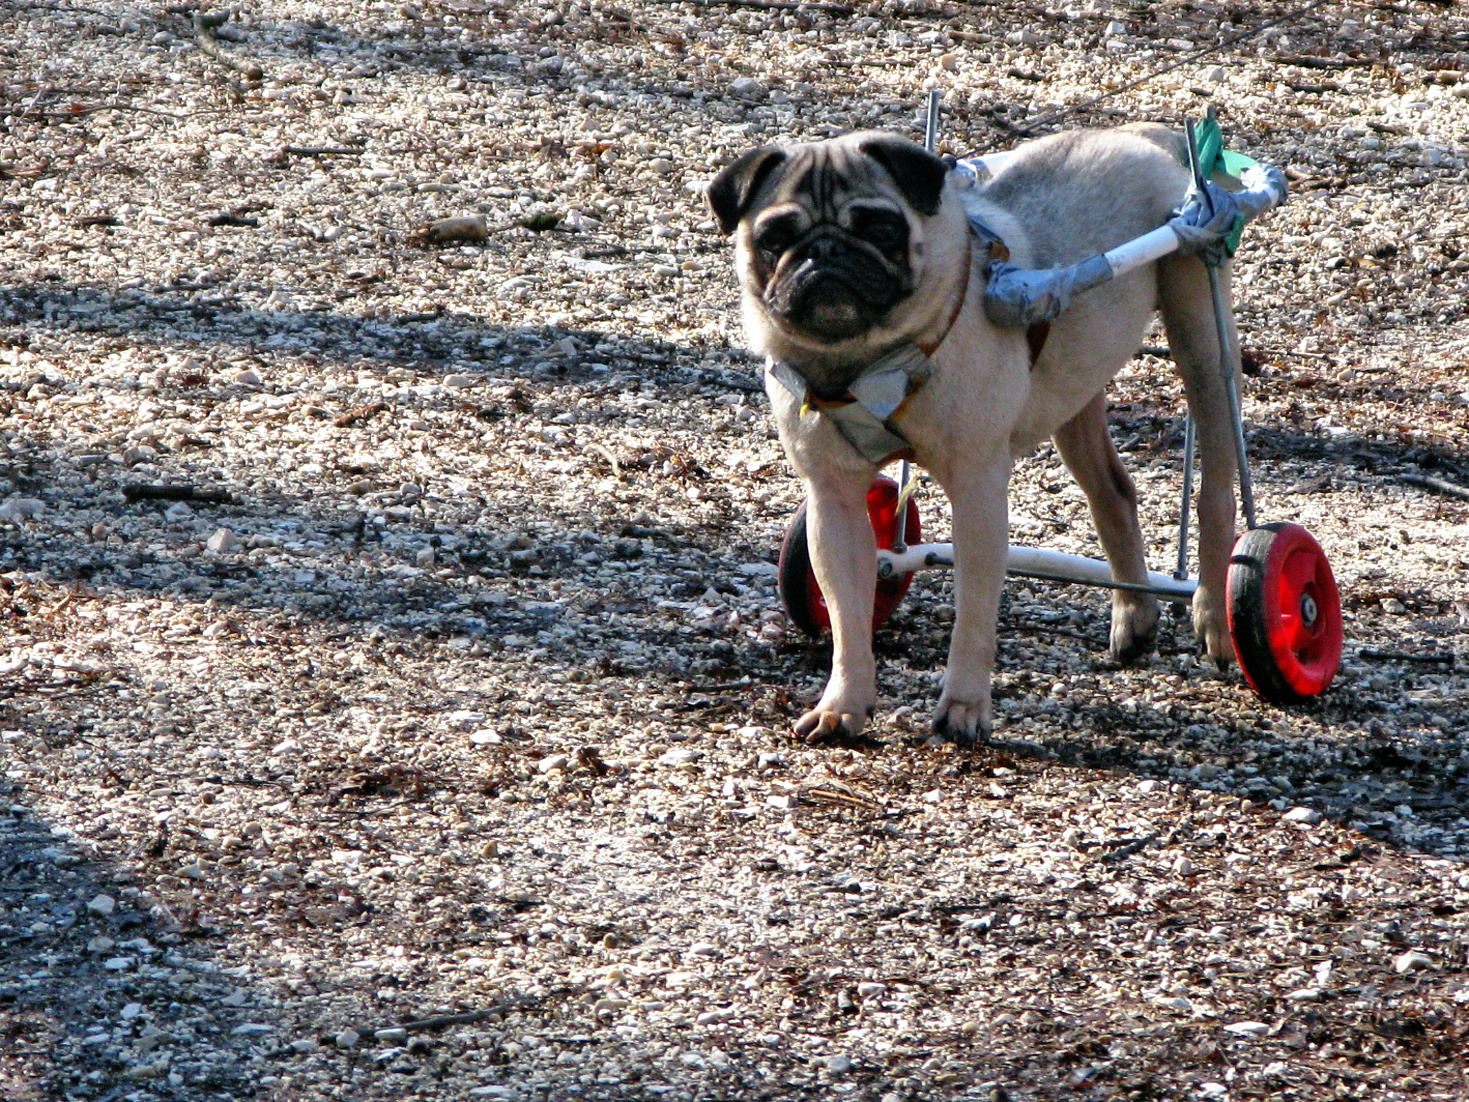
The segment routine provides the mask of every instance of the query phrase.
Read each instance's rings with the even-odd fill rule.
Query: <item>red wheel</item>
[[[1287,704],[1323,694],[1338,670],[1343,646],[1343,630],[1338,590],[1329,564],[1319,544],[1302,526],[1279,522],[1254,529],[1242,536],[1233,549],[1227,587],[1228,625],[1240,666],[1251,686],[1267,701]]]
[[[807,505],[803,502],[789,524],[780,551],[778,571],[778,584],[781,600],[791,621],[806,634],[814,638],[830,628],[830,616],[811,564],[806,527]],[[879,477],[872,484],[867,496],[869,518],[878,548],[891,550],[896,542],[898,486],[891,478]],[[891,616],[901,602],[911,583],[911,573],[877,580],[874,604],[873,630],[880,628]],[[921,528],[916,501],[910,498],[906,506],[906,542],[921,543]]]

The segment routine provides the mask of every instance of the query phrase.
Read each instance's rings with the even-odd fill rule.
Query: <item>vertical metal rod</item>
[[[907,500],[904,491],[907,487],[912,476],[910,460],[904,459],[900,462],[899,479],[899,507],[896,519],[895,541],[892,550],[900,553],[906,549]]]
[[[1244,436],[1241,402],[1238,379],[1228,332],[1228,324],[1218,271],[1218,262],[1206,254],[1203,258],[1208,276],[1219,351],[1219,371],[1229,404],[1238,472],[1241,503],[1248,530],[1256,527],[1252,482]],[[1208,194],[1198,154],[1197,141],[1192,121],[1185,120],[1185,136],[1190,168],[1198,190],[1207,202]],[[1207,118],[1215,118],[1212,106]]]
[[[912,477],[911,462],[905,458],[900,465],[898,482],[900,506],[896,520],[895,551],[900,551],[906,548],[906,530],[907,512],[905,492]],[[926,109],[924,147],[929,153],[935,153],[937,148],[942,94],[940,89],[933,89],[928,93]]]
[[[1186,580],[1188,576],[1188,543],[1193,482],[1193,473],[1196,442],[1196,427],[1191,413],[1187,413],[1185,421],[1183,485],[1179,516],[1179,533],[1176,569],[1173,576],[1178,580]]]
[[[1230,342],[1220,279],[1216,265],[1206,263],[1220,354],[1219,372],[1225,386],[1230,412],[1238,473],[1241,503],[1247,528],[1252,531],[1256,526],[1255,505],[1244,430],[1239,384]]]

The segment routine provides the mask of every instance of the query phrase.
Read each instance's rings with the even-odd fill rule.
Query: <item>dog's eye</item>
[[[874,212],[863,215],[854,221],[853,232],[864,240],[884,251],[905,247],[908,239],[908,230],[906,222],[898,215],[886,212]]]
[[[785,252],[793,242],[795,237],[792,227],[784,219],[767,224],[759,232],[754,243],[760,251],[777,256]]]

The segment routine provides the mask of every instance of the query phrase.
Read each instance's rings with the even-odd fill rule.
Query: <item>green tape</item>
[[[1216,119],[1206,118],[1194,124],[1194,134],[1202,176],[1207,180],[1221,173],[1237,182],[1241,173],[1258,162],[1248,156],[1225,149],[1221,130]],[[1226,239],[1229,254],[1233,255],[1239,244],[1245,221],[1241,218],[1233,231]]]

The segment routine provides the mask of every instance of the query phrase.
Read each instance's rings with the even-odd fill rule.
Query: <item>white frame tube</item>
[[[1183,242],[1170,226],[1166,225],[1107,251],[1103,255],[1115,279],[1144,265],[1176,252]]]
[[[1191,600],[1199,583],[1193,579],[1176,579],[1169,575],[1148,571],[1146,583],[1138,585],[1114,582],[1109,565],[1102,561],[1045,549],[1012,546],[1007,547],[1006,572],[1111,588],[1134,588],[1150,592],[1171,601],[1185,603]],[[902,552],[878,551],[877,556],[879,577],[954,566],[954,549],[952,543],[912,545]]]

